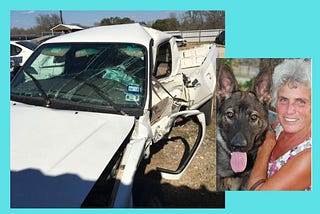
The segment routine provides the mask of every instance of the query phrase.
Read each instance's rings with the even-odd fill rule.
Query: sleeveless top
[[[295,147],[288,151],[277,159],[273,161],[271,161],[271,157],[273,156],[273,151],[272,153],[269,162],[268,166],[268,170],[267,175],[268,173],[268,178],[272,176],[277,172],[279,171],[282,166],[283,166],[291,159],[296,155],[301,152],[305,150],[305,149],[312,148],[312,138],[310,137]],[[282,126],[279,124],[278,124],[275,129],[276,134],[276,138],[277,140],[280,134],[283,130]],[[311,185],[310,187],[305,190],[311,190]]]

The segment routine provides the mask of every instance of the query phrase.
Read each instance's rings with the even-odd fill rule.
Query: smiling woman
[[[279,120],[285,130],[289,133],[293,133],[300,132],[305,133],[311,128],[309,124],[311,123],[311,88],[301,83],[288,83],[281,87],[279,91],[279,95],[277,103],[277,107],[279,116]]]
[[[311,61],[302,59],[286,60],[275,68],[273,79],[273,103],[276,107],[278,119],[272,126],[275,132],[269,131],[264,143],[259,149],[258,155],[253,169],[250,178],[248,185],[251,190],[257,189],[262,190],[311,190],[311,150],[312,146],[311,129]]]

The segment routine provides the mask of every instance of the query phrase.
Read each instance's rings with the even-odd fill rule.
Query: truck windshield
[[[135,109],[142,109],[145,101],[147,61],[146,56],[147,51],[144,47],[136,44],[112,43],[61,43],[57,44],[46,44],[37,49],[30,59],[19,72],[11,83],[11,99],[13,100],[25,102],[37,105],[42,98],[46,101],[42,103],[49,107],[56,107],[58,102],[63,102],[66,107],[74,106],[77,110],[82,106],[86,106],[86,109],[99,109],[115,111],[122,113],[132,111]],[[37,102],[32,103],[32,100],[37,100]]]

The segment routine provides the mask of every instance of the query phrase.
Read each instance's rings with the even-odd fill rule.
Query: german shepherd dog
[[[249,90],[244,91],[239,89],[238,83],[231,69],[228,65],[222,63],[217,73],[217,83],[216,96],[217,104],[216,132],[217,182],[217,191],[234,190],[245,190],[247,187],[247,182],[256,157],[257,149],[263,142],[269,125],[268,120],[268,109],[271,99],[270,93],[271,79],[271,73],[259,73],[254,82],[253,87]]]

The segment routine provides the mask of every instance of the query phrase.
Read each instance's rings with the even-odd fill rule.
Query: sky
[[[141,22],[143,21],[147,23],[152,22],[158,19],[168,18],[173,12],[179,20],[180,16],[186,11],[166,10],[140,10],[142,11],[132,10],[120,11],[112,10],[106,11],[108,10],[99,11],[95,10],[77,11],[71,11],[62,11],[63,20],[64,24],[73,24],[77,23],[86,26],[92,26],[96,23],[98,23],[104,18],[116,17],[117,16],[121,18],[128,17],[133,20],[137,22]],[[37,25],[36,21],[36,17],[40,15],[53,14],[59,15],[59,10],[10,10],[10,25],[12,29],[14,27],[27,29],[33,27]]]

